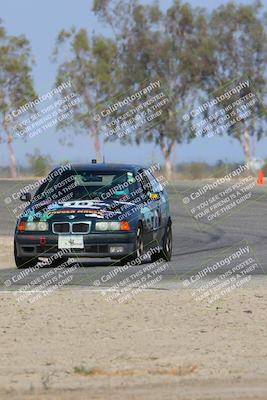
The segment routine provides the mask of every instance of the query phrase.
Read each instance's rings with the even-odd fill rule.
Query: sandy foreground
[[[112,304],[106,301],[101,291],[82,288],[63,288],[31,304],[26,300],[19,304],[12,292],[0,292],[0,347],[1,355],[0,378],[0,399],[65,399],[134,399],[138,400],[163,399],[267,399],[267,382],[266,279],[257,277],[248,287],[235,290],[212,305],[196,303],[192,298],[190,289],[160,290],[148,290],[121,304]],[[2,259],[0,259],[0,269],[4,268]]]

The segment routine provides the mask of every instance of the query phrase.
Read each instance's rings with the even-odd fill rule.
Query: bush
[[[209,167],[206,163],[202,162],[192,162],[189,166],[188,165],[189,169],[188,171],[190,175],[191,179],[201,179],[209,176]]]
[[[41,176],[45,175],[51,170],[52,158],[48,155],[42,155],[38,149],[35,149],[35,150],[34,154],[27,154],[27,158],[28,158],[30,164],[31,170],[34,176]]]

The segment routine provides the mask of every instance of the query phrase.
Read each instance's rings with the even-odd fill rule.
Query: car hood
[[[49,200],[33,203],[25,209],[24,216],[27,221],[31,221],[66,220],[66,218],[84,220],[91,218],[96,219],[108,219],[112,218],[114,219],[118,218],[123,214],[136,207],[135,203],[113,200],[109,199],[104,201],[100,200],[85,200],[79,201],[79,200],[63,202],[57,202]]]

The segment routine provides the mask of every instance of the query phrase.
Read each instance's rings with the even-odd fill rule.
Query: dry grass
[[[184,376],[192,373],[197,370],[197,365],[192,365],[190,366],[185,366],[166,368],[138,368],[133,369],[133,368],[128,369],[116,370],[107,370],[100,368],[87,368],[83,366],[77,367],[74,368],[74,372],[80,375],[85,376],[107,376],[111,377],[116,376],[134,376],[157,375],[180,376]]]

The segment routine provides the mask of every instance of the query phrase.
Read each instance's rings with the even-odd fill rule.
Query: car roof
[[[144,168],[140,165],[134,164],[128,164],[108,163],[89,163],[87,164],[71,164],[71,168],[69,169],[72,169],[76,171],[86,170],[91,171],[129,171],[136,172]],[[58,166],[52,171],[55,171],[60,169],[64,166]]]

